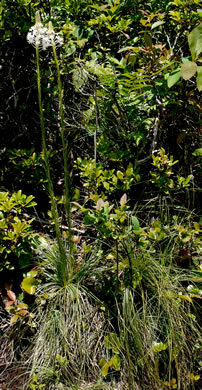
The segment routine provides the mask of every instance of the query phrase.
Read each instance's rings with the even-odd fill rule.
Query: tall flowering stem
[[[54,193],[53,186],[51,178],[49,165],[48,158],[48,152],[46,142],[46,135],[42,104],[41,89],[40,64],[39,53],[40,45],[43,44],[43,40],[44,34],[48,34],[48,30],[41,25],[39,12],[37,10],[36,17],[36,24],[30,30],[27,37],[28,41],[34,45],[36,50],[37,79],[38,99],[40,117],[40,121],[42,138],[42,144],[45,170],[48,182],[48,188],[51,204],[51,209],[54,223],[55,231],[62,262],[62,273],[64,285],[66,284],[67,280],[67,265],[65,248],[62,239],[59,223],[59,218]]]
[[[64,181],[65,187],[64,200],[64,204],[67,221],[68,231],[68,237],[69,259],[69,264],[70,274],[73,270],[73,250],[71,230],[71,218],[70,195],[70,178],[68,166],[68,159],[67,146],[65,140],[65,126],[64,119],[63,98],[63,94],[61,78],[60,71],[59,63],[56,50],[56,46],[55,39],[52,39],[52,46],[53,54],[56,66],[58,83],[59,108],[60,119],[61,133],[62,147],[63,151],[64,173]],[[49,22],[49,32],[50,36],[54,36],[54,32],[53,27],[51,22]]]

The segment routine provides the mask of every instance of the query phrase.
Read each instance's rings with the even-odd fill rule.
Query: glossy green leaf
[[[197,148],[199,149],[195,149],[195,151],[191,154],[194,156],[202,156],[202,148]]]
[[[167,81],[168,88],[170,88],[178,82],[181,77],[181,73],[179,69],[178,71],[172,72],[174,73],[169,74]]]
[[[166,22],[162,21],[158,21],[154,23],[153,23],[151,27],[151,29],[153,29],[159,26],[164,24]]]
[[[118,170],[117,173],[117,177],[121,180],[123,180],[123,173],[122,172]]]
[[[162,351],[167,349],[168,348],[168,344],[166,343],[155,343],[152,348],[152,351],[158,353]]]
[[[192,30],[188,37],[188,41],[190,50],[191,51],[192,59],[194,60],[199,56],[202,51],[202,23]]]
[[[140,226],[139,222],[137,218],[138,217],[132,216],[131,220],[132,219],[133,228],[134,230],[138,230]]]
[[[200,93],[201,90],[202,92],[202,66],[198,66],[197,69],[197,80],[196,78],[197,83],[197,87]]]
[[[36,269],[33,269],[27,273],[27,277],[30,277],[35,278],[38,272]]]
[[[33,295],[35,293],[36,287],[38,284],[37,280],[33,277],[28,277],[24,278],[21,285],[23,290],[25,290],[28,294]]]
[[[200,375],[196,375],[196,377],[192,372],[190,375],[190,379],[194,381],[198,381],[200,379]]]

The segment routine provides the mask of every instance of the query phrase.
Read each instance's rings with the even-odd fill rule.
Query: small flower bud
[[[36,11],[35,18],[36,25],[39,24],[37,25],[41,25],[41,23],[40,12],[38,11]]]

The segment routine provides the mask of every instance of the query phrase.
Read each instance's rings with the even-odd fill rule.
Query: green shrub
[[[0,251],[1,257],[0,266],[0,270],[7,268],[8,269],[17,269],[26,267],[31,264],[32,256],[32,246],[35,235],[32,225],[33,219],[26,213],[27,209],[36,205],[33,195],[28,196],[24,195],[20,189],[17,193],[10,194],[7,192],[0,192]]]

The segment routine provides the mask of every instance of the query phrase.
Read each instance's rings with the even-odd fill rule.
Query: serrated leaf
[[[188,41],[190,50],[191,51],[192,59],[194,60],[199,56],[202,51],[202,23],[195,28],[191,32],[188,37]]]
[[[181,73],[179,69],[178,71],[172,72],[174,73],[169,74],[167,81],[168,88],[170,88],[178,82],[181,77]]]
[[[188,80],[195,75],[195,74],[197,70],[197,64],[193,61],[189,61],[185,62],[181,67],[181,71],[180,69],[181,75],[182,76],[184,80]]]
[[[202,92],[202,66],[198,66],[197,69],[197,77],[196,81],[197,83],[197,87],[200,93],[201,90]]]
[[[151,29],[153,29],[165,23],[164,21],[156,21],[158,22],[153,23],[151,27]]]
[[[24,278],[21,285],[23,290],[25,290],[28,294],[33,295],[35,293],[36,287],[38,284],[37,280],[35,278],[31,277],[27,277],[25,278]]]

